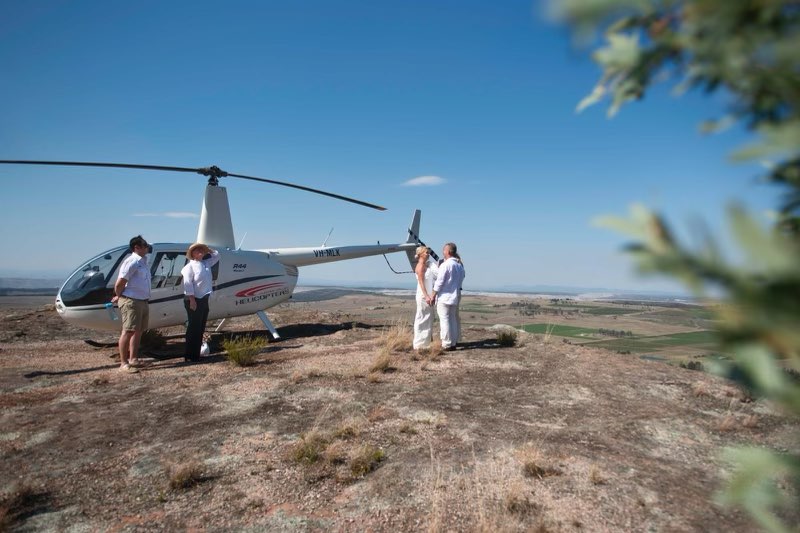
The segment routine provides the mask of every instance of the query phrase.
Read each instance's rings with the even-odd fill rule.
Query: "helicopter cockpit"
[[[63,285],[59,293],[60,302],[65,306],[70,307],[103,304],[110,301],[113,294],[113,289],[116,278],[114,274],[122,261],[130,252],[129,246],[120,246],[104,253],[91,260],[74,272]]]
[[[129,246],[121,246],[110,250],[94,258],[75,271],[62,286],[57,299],[63,307],[75,307],[101,305],[111,301],[121,262],[131,254]],[[162,244],[151,246],[150,252],[147,256],[148,264],[151,264],[151,288],[154,292],[153,297],[172,297],[174,292],[182,293],[182,281],[181,270],[187,261],[185,253],[186,244]],[[219,272],[219,262],[212,267],[212,279],[216,282]]]

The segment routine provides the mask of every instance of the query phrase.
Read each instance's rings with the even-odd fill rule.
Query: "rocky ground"
[[[411,300],[366,294],[344,294],[325,300],[284,304],[270,313],[283,339],[268,343],[256,320],[236,319],[212,339],[212,355],[194,366],[182,363],[180,338],[147,352],[149,363],[138,375],[118,372],[114,347],[92,348],[83,339],[113,342],[115,338],[71,327],[59,319],[49,304],[23,299],[0,307],[0,528],[15,531],[330,530],[357,531],[753,531],[754,525],[743,512],[718,506],[713,497],[731,468],[718,457],[723,446],[747,444],[797,452],[797,426],[762,400],[750,401],[736,386],[712,375],[533,335],[521,335],[514,347],[502,347],[490,325],[470,325],[457,352],[416,354],[409,349]],[[266,342],[252,366],[235,367],[224,357],[222,341],[248,334]]]

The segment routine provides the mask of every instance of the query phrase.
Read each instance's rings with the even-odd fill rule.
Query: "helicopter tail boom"
[[[289,265],[298,267],[332,262],[410,250],[412,255],[417,244],[411,243],[395,244],[359,245],[354,246],[287,248],[264,250],[258,250],[269,254],[271,258],[285,265]]]
[[[264,250],[259,250],[267,253],[274,259],[285,265],[289,265],[297,267],[385,254],[405,251],[413,267],[415,263],[414,258],[416,248],[421,242],[418,235],[420,226],[421,210],[415,210],[410,227],[408,229],[408,236],[406,242],[395,244],[360,245],[352,246],[287,248]]]

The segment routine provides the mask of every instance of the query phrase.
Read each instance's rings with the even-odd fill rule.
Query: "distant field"
[[[484,304],[471,304],[467,305],[460,306],[460,313],[473,313],[496,314],[499,312],[497,308],[492,308],[492,306]]]
[[[588,328],[573,326],[540,323],[538,324],[527,324],[523,326],[524,330],[530,333],[543,334],[548,334],[565,337],[582,338],[582,339],[591,338],[597,334],[597,328]]]
[[[636,353],[656,352],[661,350],[683,346],[690,346],[694,348],[712,350],[716,349],[716,337],[713,331],[697,331],[655,336],[627,338],[605,340],[588,343],[595,347],[602,347],[610,350],[625,351]]]
[[[681,308],[663,309],[645,312],[640,314],[639,318],[646,320],[673,325],[681,325],[690,326],[709,327],[716,317],[713,311],[705,308],[696,307],[698,308]]]
[[[583,310],[585,313],[593,315],[621,315],[635,313],[641,311],[638,309],[629,308],[613,307],[589,307]]]

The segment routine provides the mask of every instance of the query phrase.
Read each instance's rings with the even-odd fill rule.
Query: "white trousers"
[[[427,304],[424,298],[416,297],[416,313],[414,323],[413,349],[430,348],[432,337],[433,313],[433,307]]]
[[[437,312],[440,324],[440,335],[442,347],[446,349],[456,345],[460,337],[460,319],[458,311],[458,304],[448,305],[437,301]]]

